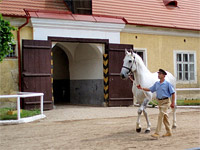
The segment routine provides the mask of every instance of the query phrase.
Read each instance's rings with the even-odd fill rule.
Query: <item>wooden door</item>
[[[25,92],[40,92],[44,93],[44,110],[48,110],[53,108],[52,95],[51,73],[51,44],[49,41],[29,40],[23,40],[22,43],[22,91]],[[22,103],[22,107],[25,109],[32,109],[39,108],[40,104],[40,100],[38,96],[37,98],[27,98],[23,99]]]
[[[108,51],[109,59],[109,106],[128,106],[133,104],[132,84],[132,83],[129,79],[127,80],[123,80],[120,78],[120,74],[123,63],[123,60],[125,56],[125,48],[128,49],[133,49],[133,45],[119,44],[109,44],[109,53]]]

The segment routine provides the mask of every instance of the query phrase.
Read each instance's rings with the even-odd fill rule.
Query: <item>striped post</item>
[[[108,85],[109,81],[109,76],[108,72],[109,74],[108,69],[108,54],[104,54],[103,57],[103,65],[104,79],[104,101],[108,106],[108,102],[109,94],[108,96],[109,92],[109,83]]]

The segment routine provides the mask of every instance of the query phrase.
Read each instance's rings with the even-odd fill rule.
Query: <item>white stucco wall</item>
[[[57,19],[49,19],[35,18],[31,18],[31,23],[33,27],[33,39],[36,40],[47,40],[48,36],[66,37],[79,38],[86,38],[105,39],[109,39],[110,44],[111,43],[120,43],[120,33],[123,28],[124,28],[125,24],[109,23],[99,23],[95,22],[77,21],[65,20]]]
[[[62,43],[57,43],[57,47],[58,46],[64,50],[68,57],[69,61],[70,80],[78,80],[97,79],[103,79],[103,55],[105,48],[104,44],[99,44],[79,43],[74,43],[60,42]]]

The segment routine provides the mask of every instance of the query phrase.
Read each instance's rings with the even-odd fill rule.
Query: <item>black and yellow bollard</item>
[[[103,65],[104,79],[104,101],[107,106],[108,106],[109,92],[109,75],[108,60],[108,54],[104,54],[103,57]]]

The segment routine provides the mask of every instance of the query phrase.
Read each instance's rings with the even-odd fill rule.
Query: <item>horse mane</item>
[[[138,65],[138,69],[140,69],[142,71],[146,71],[150,72],[146,66],[145,65],[142,59],[138,54],[133,52],[132,54],[135,58],[136,62],[137,67]]]

